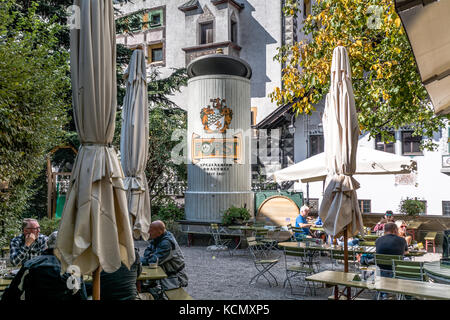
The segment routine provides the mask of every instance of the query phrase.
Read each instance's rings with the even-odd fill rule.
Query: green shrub
[[[39,220],[40,229],[40,233],[45,235],[48,236],[55,231],[57,231],[59,227],[60,218],[56,219],[50,219],[47,217],[46,217]]]
[[[233,224],[241,224],[246,221],[250,219],[251,216],[247,208],[238,208],[234,206],[232,206],[224,212],[222,219],[222,223],[226,225]]]
[[[184,219],[185,215],[184,214],[184,208],[178,205],[173,201],[168,201],[165,203],[160,203],[152,206],[152,213],[151,215],[152,221],[160,220],[164,222],[166,226],[166,229],[174,233],[177,231],[177,225],[176,221]]]
[[[413,216],[418,215],[423,212],[425,212],[425,205],[423,202],[416,199],[409,198],[407,197],[406,199],[402,199],[400,203],[399,210],[401,213]]]

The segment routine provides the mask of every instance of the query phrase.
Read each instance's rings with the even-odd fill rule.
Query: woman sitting
[[[405,221],[401,220],[399,220],[395,222],[398,228],[398,235],[401,237],[405,238],[406,242],[407,242],[408,246],[411,245],[412,237],[408,235],[407,236],[406,230],[407,226]]]

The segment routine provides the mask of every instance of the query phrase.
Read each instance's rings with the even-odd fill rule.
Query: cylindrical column
[[[249,66],[243,61],[234,57],[216,54],[199,58],[191,63],[188,67],[188,73],[191,77],[188,83],[189,98],[188,107],[188,188],[185,194],[185,209],[186,219],[190,221],[220,222],[224,211],[231,206],[247,207],[253,215],[253,194],[251,190],[250,125],[251,121],[250,84],[251,71]]]

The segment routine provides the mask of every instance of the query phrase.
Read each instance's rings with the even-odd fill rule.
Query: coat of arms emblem
[[[226,99],[215,98],[210,100],[213,105],[212,109],[210,105],[209,105],[201,110],[200,114],[202,123],[204,127],[204,130],[208,133],[225,133],[229,127],[232,119],[232,110],[225,105]]]

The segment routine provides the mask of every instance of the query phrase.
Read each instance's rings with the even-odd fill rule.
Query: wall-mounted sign
[[[201,110],[200,115],[203,126],[206,133],[225,133],[229,127],[232,119],[233,113],[231,109],[225,105],[226,100],[219,98],[209,100],[213,103],[213,108],[209,105]]]
[[[238,134],[232,137],[228,138],[203,138],[193,132],[192,139],[192,146],[191,150],[192,154],[192,162],[194,164],[203,159],[232,159],[236,163],[241,163],[242,157],[242,134]]]

